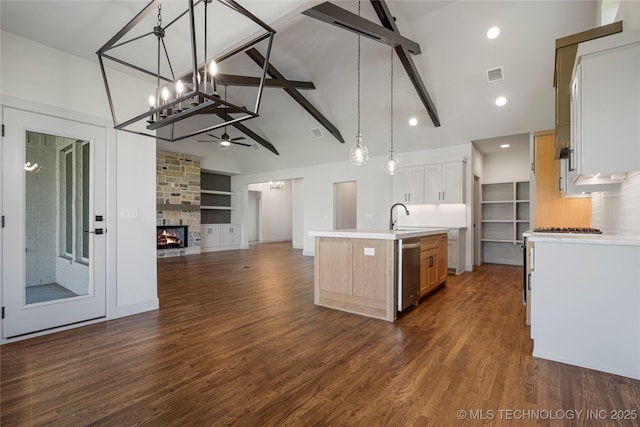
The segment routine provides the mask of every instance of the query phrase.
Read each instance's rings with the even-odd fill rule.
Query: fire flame
[[[157,235],[157,244],[158,248],[177,247],[182,247],[183,244],[177,233],[172,233],[164,229]]]

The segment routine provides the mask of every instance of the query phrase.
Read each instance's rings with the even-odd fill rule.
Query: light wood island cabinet
[[[398,289],[402,266],[398,264],[398,250],[403,239],[418,237],[431,240],[430,254],[426,261],[421,258],[419,274],[422,288],[425,276],[429,278],[430,286],[425,286],[425,292],[429,292],[446,280],[447,268],[447,229],[438,229],[358,231],[360,230],[348,230],[310,231],[310,235],[315,237],[314,303],[317,305],[394,322],[397,316]],[[421,241],[421,256],[424,245]]]

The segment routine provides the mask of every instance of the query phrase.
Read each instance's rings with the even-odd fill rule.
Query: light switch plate
[[[375,256],[375,248],[364,248],[364,255],[367,256]]]
[[[138,219],[138,208],[121,208],[121,219]]]

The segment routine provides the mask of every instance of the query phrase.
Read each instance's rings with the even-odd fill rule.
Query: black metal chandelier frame
[[[199,82],[200,71],[206,76],[206,44],[207,37],[206,6],[214,0],[188,0],[188,8],[165,26],[161,26],[161,22],[150,32],[129,40],[121,41],[127,33],[160,4],[162,0],[152,0],[139,13],[96,52],[101,70],[115,129],[146,136],[170,142],[178,141],[233,124],[257,117],[267,74],[271,50],[275,31],[246,9],[233,0],[216,0],[259,25],[265,31],[248,42],[216,58],[214,62],[218,64],[268,39],[268,44],[259,84],[257,88],[257,95],[254,109],[250,110],[221,98],[215,90],[215,84],[211,84],[211,92],[207,91],[206,77],[204,85]],[[108,60],[155,78],[157,83],[156,92],[157,105],[127,120],[120,122],[117,118],[113,97],[105,69],[104,60]],[[165,31],[188,13],[191,57],[191,70],[182,75],[175,77],[163,38]],[[158,69],[154,71],[137,66],[107,53],[111,50],[147,36],[153,36],[157,38]],[[227,117],[223,122],[184,134],[175,135],[173,124],[198,114],[209,113],[216,113],[227,110]],[[195,9],[200,3],[205,9],[204,36],[205,42],[204,46],[205,54],[203,65],[199,65],[196,38]],[[186,78],[190,83],[184,83],[185,93],[165,102],[161,106],[159,100],[160,82],[173,83]],[[146,129],[153,131],[171,125],[170,131],[167,136],[158,135],[128,128],[143,120],[147,122]],[[171,77],[160,74],[160,59],[163,51],[168,61]],[[233,118],[229,114],[242,113],[243,115]]]

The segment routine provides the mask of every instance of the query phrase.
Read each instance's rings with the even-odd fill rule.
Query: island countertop
[[[392,230],[384,229],[356,229],[330,230],[308,231],[309,236],[320,237],[348,238],[363,239],[396,240],[440,234],[448,232],[448,228],[422,228],[401,227],[401,228]]]

